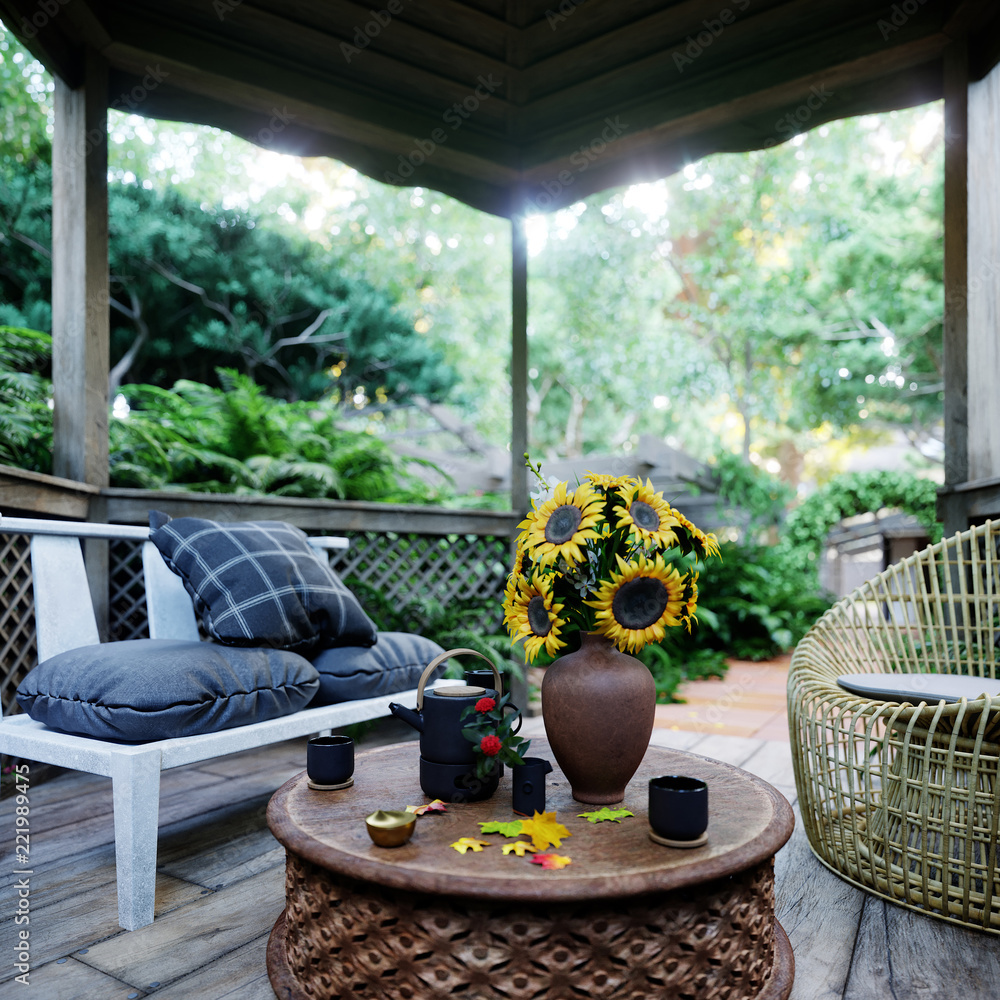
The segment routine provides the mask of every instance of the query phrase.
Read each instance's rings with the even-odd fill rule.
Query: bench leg
[[[113,763],[113,791],[119,924],[125,930],[134,930],[153,922],[155,894],[159,793],[161,754],[157,752],[115,757]]]

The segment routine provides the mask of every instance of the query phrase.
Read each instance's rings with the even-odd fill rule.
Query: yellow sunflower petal
[[[620,650],[637,653],[648,643],[661,641],[666,633],[666,628],[683,624],[685,580],[674,567],[667,565],[661,556],[650,559],[640,555],[631,564],[618,557],[620,573],[612,573],[610,581],[604,581],[596,592],[593,600],[584,602],[596,609],[596,630],[611,639]]]

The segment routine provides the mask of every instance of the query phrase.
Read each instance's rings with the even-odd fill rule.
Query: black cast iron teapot
[[[443,653],[430,662],[424,671],[418,684],[416,709],[410,709],[396,703],[390,703],[389,709],[392,714],[406,722],[420,733],[420,755],[425,761],[437,764],[475,764],[474,744],[463,735],[462,731],[467,722],[462,720],[462,712],[487,694],[498,699],[501,688],[501,676],[490,660],[475,650],[460,648]],[[433,673],[446,659],[459,655],[470,655],[479,657],[489,663],[495,680],[495,689],[464,685],[441,686],[425,691],[426,682]]]

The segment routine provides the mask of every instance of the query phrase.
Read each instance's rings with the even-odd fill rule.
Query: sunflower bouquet
[[[647,644],[661,641],[670,627],[684,626],[689,630],[696,619],[698,574],[691,567],[693,559],[720,555],[716,536],[703,532],[655,492],[649,479],[589,473],[572,491],[565,481],[549,488],[541,476],[539,466],[527,464],[546,487],[545,494],[533,500],[531,511],[519,527],[514,569],[507,582],[504,604],[504,622],[513,641],[523,640],[527,662],[533,662],[542,650],[556,657],[574,632],[593,632],[605,635],[622,652],[636,653]]]

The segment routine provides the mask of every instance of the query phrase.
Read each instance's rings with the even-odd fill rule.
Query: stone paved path
[[[771,661],[757,663],[732,659],[726,677],[692,681],[682,684],[677,694],[687,700],[684,704],[657,705],[655,727],[664,729],[753,738],[788,742],[786,707],[786,683],[791,654],[786,654]]]

